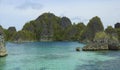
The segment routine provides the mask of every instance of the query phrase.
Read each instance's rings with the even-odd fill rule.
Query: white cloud
[[[27,0],[1,0],[0,3],[2,5],[14,6],[15,8],[22,9],[42,9],[43,7],[43,5],[39,2],[36,0],[37,1]]]
[[[28,8],[35,9],[42,9],[43,7],[44,6],[39,3],[35,2],[29,2],[31,1],[27,2],[26,2],[16,7],[16,8],[20,9],[24,9],[22,10],[26,9],[30,9]]]
[[[25,23],[25,22],[29,21],[33,19],[35,19],[40,15],[45,12],[48,12],[55,13],[55,15],[60,16],[64,16],[69,17],[72,21],[73,22],[85,22],[83,23],[87,24],[88,20],[95,16],[99,16],[102,20],[104,24],[104,26],[113,25],[117,22],[119,22],[120,20],[120,13],[119,15],[120,9],[119,5],[120,1],[118,0],[86,0],[0,0],[0,21],[1,25],[6,28],[10,26],[10,25],[15,26],[19,31]]]

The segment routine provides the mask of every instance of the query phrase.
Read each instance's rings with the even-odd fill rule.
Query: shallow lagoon
[[[83,52],[85,51],[76,52],[75,49],[77,47],[83,47],[84,45],[84,44],[76,42],[34,42],[18,43],[20,44],[15,43],[11,43],[7,42],[6,45],[8,52],[9,55],[6,57],[0,58],[0,70],[119,70],[120,62],[120,51],[100,51],[94,52],[96,51],[90,52]]]

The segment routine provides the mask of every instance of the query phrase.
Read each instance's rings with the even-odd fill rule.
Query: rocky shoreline
[[[108,33],[107,31],[103,31],[95,33],[95,37],[93,39],[93,41],[92,41],[82,48],[83,51],[95,51],[108,50],[120,50],[120,44],[118,43],[120,43],[118,39],[118,37],[116,33],[117,32],[110,30],[113,32]]]
[[[89,44],[85,46],[81,49],[84,51],[96,51],[109,50],[120,50],[120,46],[113,45],[103,44]]]
[[[95,51],[104,50],[108,50],[108,45],[106,44],[97,44],[91,43],[93,44],[89,44],[83,47],[82,50],[85,51]]]

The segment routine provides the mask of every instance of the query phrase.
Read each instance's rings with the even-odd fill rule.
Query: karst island
[[[41,0],[0,0],[0,70],[119,70],[120,62],[120,9],[119,5],[120,1],[118,0],[108,0],[110,1],[104,0],[97,1],[95,0]]]

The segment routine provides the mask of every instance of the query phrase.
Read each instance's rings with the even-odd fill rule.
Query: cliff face
[[[87,25],[86,29],[84,31],[82,36],[83,40],[89,41],[93,41],[94,38],[96,33],[99,32],[104,31],[104,28],[102,23],[99,17],[97,16],[95,17],[93,17],[89,22]]]
[[[70,23],[72,23],[69,18],[65,17],[62,17],[60,23],[60,27],[61,25],[62,29],[68,28],[66,27],[73,25]]]
[[[63,18],[54,15],[53,13],[44,13],[41,15],[36,19],[25,24],[22,30],[29,31],[35,34],[36,35],[36,39],[39,41],[43,41],[54,40],[58,40],[56,41],[61,40],[66,40],[67,38],[65,37],[69,34],[66,33],[70,26],[71,28],[72,24],[69,18],[65,17],[61,17]]]
[[[36,22],[34,24],[36,28],[35,30],[36,36],[37,34],[37,39],[42,40],[40,41],[47,40],[53,40],[53,38],[55,31],[55,27],[57,27],[58,29],[60,22],[60,18],[51,13],[45,13],[43,14],[37,18],[34,22]]]
[[[19,41],[17,42],[22,41],[20,42],[25,41],[74,41],[72,40],[77,41],[81,38],[80,37],[82,31],[86,26],[81,22],[77,24],[72,24],[71,20],[67,17],[63,16],[65,17],[60,17],[55,15],[52,13],[43,13],[43,14],[39,16],[39,17],[34,20],[28,22],[23,26],[22,30],[18,31],[16,31],[15,27],[9,27],[8,29],[4,29],[5,36],[5,40],[8,41],[15,41],[15,42]]]
[[[7,54],[7,52],[5,46],[4,37],[2,28],[0,28],[0,57],[6,56]]]

